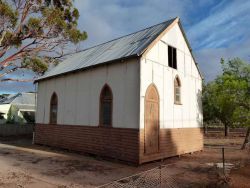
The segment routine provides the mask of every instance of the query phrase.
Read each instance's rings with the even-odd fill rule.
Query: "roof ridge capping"
[[[151,26],[135,31],[125,35],[120,36],[116,38],[109,40],[105,42],[100,43],[96,45],[89,47],[85,49],[83,49],[74,53],[75,54],[80,53],[82,52],[90,49],[93,48],[100,46],[113,41],[118,40],[125,37],[141,32],[145,30],[147,30],[156,26],[169,22],[176,22],[174,21],[178,20],[177,22],[181,19],[178,17],[174,17],[174,18],[167,20],[164,21],[157,24],[155,24]]]

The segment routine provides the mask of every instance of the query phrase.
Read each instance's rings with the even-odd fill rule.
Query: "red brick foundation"
[[[42,144],[76,151],[89,153],[121,160],[136,164],[140,164],[151,161],[196,151],[203,149],[203,136],[201,128],[160,129],[159,142],[159,151],[160,152],[148,155],[144,154],[144,129],[139,130],[137,129],[113,128],[108,128],[89,126],[63,125],[58,125],[36,124],[35,129],[35,144]]]
[[[203,133],[202,129],[198,128],[176,128],[174,129],[160,129],[159,142],[159,151],[158,153],[150,154],[145,154],[144,151],[144,129],[140,130],[140,158],[139,162],[140,164],[151,161],[156,160],[162,159],[187,153],[203,150]]]
[[[138,164],[139,160],[139,130],[135,129],[111,128],[105,128],[101,127],[66,125],[54,125],[36,124],[35,129],[35,144],[41,144],[68,149],[77,151],[84,152],[117,159],[133,163]]]

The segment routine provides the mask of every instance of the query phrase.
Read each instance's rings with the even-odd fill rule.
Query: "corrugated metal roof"
[[[35,93],[17,93],[19,94],[14,94],[10,95],[5,99],[0,101],[0,104],[9,104],[20,105],[24,105],[35,106]]]
[[[16,98],[19,93],[17,94],[10,94],[10,95],[6,97],[1,99],[0,102],[0,104],[9,104]]]
[[[139,56],[151,43],[155,39],[172,23],[174,22],[175,18],[162,23],[161,23],[145,29],[136,32],[110,41],[87,49],[77,53],[71,56],[57,65],[57,66],[48,72],[43,76],[36,80],[37,81],[47,78],[52,77],[70,72],[75,72],[73,71],[84,69],[101,64],[102,64],[119,59],[127,58],[133,56]]]

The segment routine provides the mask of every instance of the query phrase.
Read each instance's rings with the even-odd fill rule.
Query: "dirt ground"
[[[205,144],[204,151],[191,154],[186,154],[180,157],[174,157],[161,161],[149,163],[138,167],[128,165],[113,161],[107,161],[99,157],[89,156],[72,153],[62,150],[55,149],[43,146],[31,145],[31,139],[16,139],[4,140],[0,139],[0,187],[7,188],[25,187],[26,188],[62,188],[71,187],[75,188],[82,187],[95,187],[135,174],[151,169],[160,165],[167,165],[165,173],[169,173],[176,187],[250,187],[250,151],[243,151],[239,149],[243,141],[243,137],[231,137],[227,139],[211,136],[205,139]],[[223,175],[221,166],[222,158],[221,148],[223,145],[225,148],[226,169],[226,179]]]

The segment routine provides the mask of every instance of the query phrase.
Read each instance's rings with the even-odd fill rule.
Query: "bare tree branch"
[[[9,81],[16,82],[32,82],[35,80],[33,79],[22,79],[8,78],[4,78],[6,79],[1,79],[0,82],[5,82]]]

